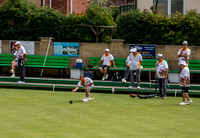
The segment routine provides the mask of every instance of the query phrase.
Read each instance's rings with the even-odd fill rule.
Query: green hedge
[[[81,42],[95,42],[96,37],[90,28],[81,27],[78,25],[82,24],[103,25],[116,25],[112,19],[111,13],[104,7],[97,6],[93,6],[89,8],[84,16],[78,16],[74,14],[68,15],[62,14],[51,9],[46,7],[38,7],[35,3],[25,0],[6,0],[0,7],[0,39],[15,40],[37,40],[41,37],[54,37],[55,42],[56,41]],[[101,33],[100,38],[100,42],[108,42],[107,38],[112,36],[111,30],[106,30]]]
[[[126,44],[127,43],[142,44],[151,44],[172,45],[176,45],[181,44],[182,40],[186,40],[188,41],[190,45],[200,45],[200,14],[198,14],[196,10],[190,10],[186,15],[182,15],[178,13],[176,14],[171,15],[171,17],[168,17],[164,15],[154,14],[148,11],[141,12],[139,11],[134,11],[126,13],[124,13],[117,18],[117,26],[118,24],[116,31],[119,39],[120,38],[125,39]]]

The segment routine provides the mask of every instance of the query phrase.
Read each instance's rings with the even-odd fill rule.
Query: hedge
[[[154,14],[146,10],[142,12],[138,11],[134,11],[126,13],[124,13],[117,18],[117,27],[116,31],[119,39],[120,38],[125,39],[126,44],[127,43],[140,44],[150,44],[171,45],[176,45],[181,44],[182,40],[186,40],[188,41],[190,45],[199,45],[200,47],[200,14],[198,14],[196,10],[194,10],[188,11],[186,15],[181,15],[183,14],[177,13],[170,16],[172,17],[167,17],[166,15]]]
[[[78,25],[82,24],[103,25],[116,25],[112,19],[111,12],[104,7],[96,6],[91,6],[86,12],[87,14],[82,16],[78,16],[74,14],[68,15],[62,14],[51,9],[46,7],[39,7],[34,3],[30,1],[24,0],[6,0],[0,7],[0,39],[14,40],[37,40],[41,37],[54,37],[55,42],[56,41],[81,42],[95,42],[95,38],[96,38],[94,34],[90,28],[81,27]],[[108,42],[107,38],[112,36],[111,30],[106,30],[101,33],[100,38],[100,42]]]

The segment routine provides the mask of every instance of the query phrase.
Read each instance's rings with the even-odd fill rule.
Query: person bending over
[[[82,74],[80,77],[80,82],[79,80],[78,84],[76,88],[72,90],[72,92],[76,92],[79,88],[81,86],[85,87],[86,98],[83,99],[83,102],[88,102],[90,99],[90,92],[92,88],[94,85],[94,84],[93,80],[87,77],[84,77]]]

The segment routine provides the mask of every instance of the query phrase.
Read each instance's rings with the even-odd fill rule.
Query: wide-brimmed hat
[[[182,45],[183,44],[184,45],[189,43],[187,41],[183,41]]]

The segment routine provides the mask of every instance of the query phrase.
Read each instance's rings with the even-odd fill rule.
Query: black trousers
[[[20,59],[20,57],[18,61],[18,65],[20,76],[20,81],[24,81],[25,75],[25,66],[24,68],[25,63],[25,59]]]
[[[158,78],[158,82],[160,94],[160,97],[166,97],[167,96],[166,91],[166,79],[164,78]]]

